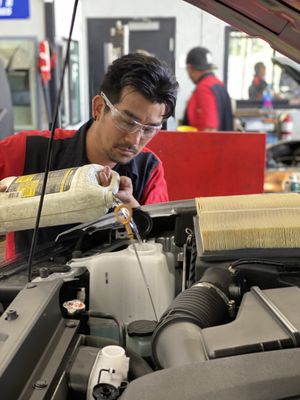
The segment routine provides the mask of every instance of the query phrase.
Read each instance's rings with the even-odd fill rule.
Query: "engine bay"
[[[130,240],[123,225],[118,222],[112,213],[92,223],[79,225],[61,234],[54,245],[39,249],[33,265],[32,281],[27,283],[27,264],[25,255],[1,266],[0,287],[1,316],[0,321],[0,391],[5,399],[177,399],[250,398],[273,399],[290,398],[299,394],[300,320],[298,311],[300,273],[298,249],[248,249],[215,252],[202,250],[197,212],[194,199],[140,207],[132,216],[140,236],[139,240]],[[117,358],[123,361],[115,364]]]

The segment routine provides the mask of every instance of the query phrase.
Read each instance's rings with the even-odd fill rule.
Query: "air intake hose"
[[[231,275],[229,271],[213,267],[206,270],[200,281],[190,288],[179,294],[164,313],[161,318],[154,332],[152,342],[152,352],[154,360],[157,366],[163,368],[186,364],[199,361],[206,359],[202,341],[201,329],[222,324],[229,322],[229,308],[228,289],[232,281]]]

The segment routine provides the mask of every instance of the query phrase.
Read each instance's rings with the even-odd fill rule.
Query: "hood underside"
[[[294,60],[300,63],[300,1],[294,0],[253,0],[249,1],[239,0],[184,0],[198,7],[242,31],[252,36],[261,38],[268,42],[274,49]]]

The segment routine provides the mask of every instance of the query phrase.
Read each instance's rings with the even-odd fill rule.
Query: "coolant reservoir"
[[[73,267],[85,265],[88,269],[90,274],[90,308],[93,310],[113,314],[127,324],[133,321],[144,319],[155,320],[155,317],[149,296],[138,263],[132,244],[124,250],[108,253],[103,253],[88,257],[78,259],[74,259],[69,263]],[[175,283],[174,264],[169,261],[163,252],[161,243],[144,243],[142,244],[135,244],[151,293],[156,311],[159,318],[170,304],[174,298],[175,292]]]
[[[49,171],[40,224],[41,227],[83,222],[91,221],[104,215],[112,207],[113,201],[113,196],[118,190],[119,175],[114,171],[112,171],[112,178],[110,186],[104,187],[100,185],[97,178],[97,174],[103,167],[96,164],[90,164],[80,167],[53,171]],[[29,229],[33,228],[35,224],[43,181],[44,173],[39,173],[17,177],[10,177],[6,178],[0,182],[3,185],[7,186],[6,192],[0,192],[0,233]]]

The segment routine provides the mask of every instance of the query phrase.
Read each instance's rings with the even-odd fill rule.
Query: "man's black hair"
[[[265,67],[265,64],[262,62],[257,62],[254,67],[255,73],[258,74],[260,70],[261,67]]]
[[[101,86],[100,90],[104,92],[113,104],[118,103],[120,99],[121,93],[124,87],[128,86],[132,87],[150,101],[154,103],[165,104],[166,110],[164,117],[167,118],[174,114],[176,103],[178,84],[174,76],[170,71],[165,63],[152,56],[139,53],[132,53],[124,56],[117,59],[109,66]]]

